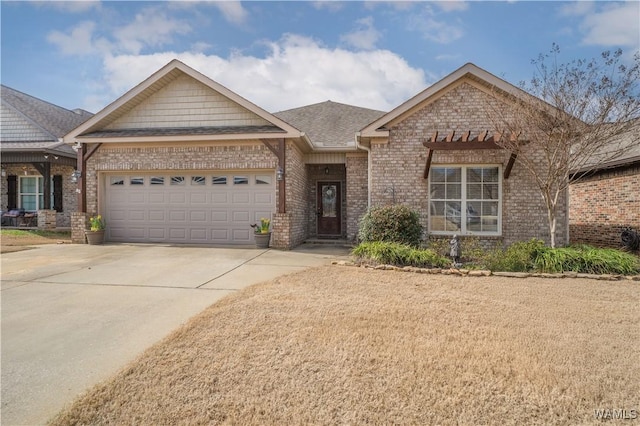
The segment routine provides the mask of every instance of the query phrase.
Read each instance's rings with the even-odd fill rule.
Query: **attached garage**
[[[270,218],[276,207],[275,175],[273,171],[250,172],[246,171],[188,172],[172,172],[134,173],[133,174],[105,173],[102,179],[105,196],[104,216],[108,224],[106,240],[117,242],[150,242],[200,244],[229,244],[234,245],[251,244],[254,240],[251,224],[260,222],[260,218]]]
[[[73,175],[77,180],[79,213],[72,218],[72,241],[84,242],[89,217],[100,213],[106,219],[105,241],[116,242],[191,244],[252,245],[255,239],[251,224],[259,223],[261,218],[272,218],[271,247],[289,248],[298,244],[305,238],[307,204],[299,201],[305,199],[306,180],[303,155],[312,149],[311,142],[303,132],[180,62],[174,60],[68,134],[63,140],[77,150],[78,168]],[[293,211],[287,211],[288,202]]]

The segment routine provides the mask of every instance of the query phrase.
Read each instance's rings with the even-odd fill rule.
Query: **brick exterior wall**
[[[86,242],[85,230],[89,229],[89,215],[85,213],[79,212],[73,212],[71,215],[71,226],[72,230],[71,237],[72,243],[81,244],[87,243]]]
[[[570,201],[569,206],[570,228],[570,243],[584,243],[597,246],[620,248],[622,244],[621,239],[621,233],[624,228],[631,227],[640,233],[640,162],[630,166],[600,172],[584,178],[570,186]]]
[[[312,165],[307,165],[308,181],[307,193],[308,215],[308,236],[313,238],[317,236],[317,191],[317,182],[340,182],[341,188],[341,237],[346,237],[347,232],[347,208],[346,173],[344,164],[329,164],[323,165],[314,164]],[[329,173],[325,174],[325,168],[328,168]]]
[[[75,167],[53,164],[51,167],[51,176],[58,175],[62,175],[63,189],[63,211],[56,213],[55,218],[56,220],[55,227],[71,227],[71,213],[77,211],[77,203],[76,184],[72,183],[70,177]],[[15,164],[3,164],[3,168],[6,172],[6,176],[0,178],[0,209],[6,212],[8,205],[8,200],[7,175],[25,176],[24,172],[26,171],[28,176],[40,176],[40,173],[29,163],[17,163]]]
[[[346,226],[346,236],[349,241],[354,242],[357,240],[359,221],[366,212],[368,205],[368,157],[366,153],[355,153],[346,155],[346,217],[347,221]]]
[[[304,242],[308,237],[308,219],[309,206],[307,198],[307,185],[308,177],[303,154],[290,140],[286,145],[286,212],[290,215],[289,222],[289,240],[286,244],[275,246],[277,248],[290,249]]]
[[[86,179],[87,215],[91,216],[100,213],[98,200],[99,180],[99,172],[113,171],[156,170],[207,170],[277,169],[277,158],[263,143],[246,141],[239,144],[178,146],[142,146],[138,147],[111,145],[102,145],[87,162]],[[303,155],[291,140],[286,143],[286,180],[287,196],[286,201],[287,213],[283,215],[273,214],[271,247],[289,249],[303,242],[308,236],[307,172],[303,160]],[[276,200],[279,193],[276,188]]]
[[[426,161],[426,149],[422,144],[425,138],[430,137],[436,129],[442,136],[454,130],[459,132],[467,130],[478,133],[489,127],[490,120],[483,111],[490,100],[487,94],[467,83],[462,83],[431,103],[417,110],[390,129],[390,136],[387,143],[372,143],[371,149],[372,173],[372,206],[396,203],[405,204],[419,212],[423,226],[428,229],[429,202],[428,181],[422,178]],[[532,238],[540,238],[548,243],[550,239],[544,203],[533,180],[517,160],[509,178],[502,181],[502,235],[499,239],[505,245]],[[435,151],[432,160],[432,166],[447,164],[496,164],[505,167],[511,154],[504,150],[453,150],[449,151]],[[556,234],[556,245],[563,245],[566,241],[566,197],[562,197],[558,211]],[[489,245],[496,245],[496,237],[479,237]],[[524,147],[530,152],[536,148],[533,142]]]

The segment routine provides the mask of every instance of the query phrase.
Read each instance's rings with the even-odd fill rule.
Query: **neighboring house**
[[[1,196],[0,209],[4,211],[15,209],[22,209],[27,212],[42,211],[40,223],[46,222],[47,227],[70,227],[70,213],[77,210],[77,202],[76,185],[72,183],[70,177],[76,166],[76,152],[61,141],[63,136],[89,118],[91,114],[83,110],[71,111],[2,85],[0,90],[1,98],[0,134],[1,154]]]
[[[570,224],[570,243],[584,243],[593,245],[620,248],[622,244],[621,235],[623,230],[629,227],[640,233],[640,119],[636,119],[633,128],[611,142],[611,152],[621,152],[614,158],[604,162],[598,161],[599,153],[594,154],[594,165],[587,167],[588,173],[570,186],[570,206],[569,210]],[[575,173],[584,173],[584,169]]]
[[[100,213],[107,219],[107,241],[228,244],[253,243],[251,224],[263,217],[272,217],[272,247],[291,248],[310,238],[356,239],[358,223],[368,206],[402,202],[420,211],[423,223],[432,235],[477,235],[493,244],[546,236],[546,212],[531,180],[512,155],[495,144],[493,137],[482,132],[491,126],[481,107],[499,92],[501,96],[525,96],[524,92],[469,63],[389,113],[328,102],[271,114],[175,59],[63,138],[79,150],[79,212],[73,218],[73,241],[82,242],[88,216]],[[444,136],[452,131],[473,133],[448,142],[428,141],[435,130]],[[558,228],[559,242],[566,241],[566,204],[563,199]],[[533,143],[525,149],[536,149]]]

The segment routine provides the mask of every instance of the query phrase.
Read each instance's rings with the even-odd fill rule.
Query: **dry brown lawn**
[[[640,390],[640,283],[628,281],[611,282],[580,279],[511,278],[428,275],[348,267],[328,266],[291,275],[241,291],[213,305],[176,332],[153,347],[109,381],[94,388],[54,419],[52,425],[83,424],[253,424],[258,425],[281,424],[595,424],[594,409],[638,409]]]
[[[56,244],[71,243],[70,233],[49,232],[43,231],[29,231],[13,229],[2,229],[0,232],[0,253],[6,253],[25,250],[32,248],[37,245],[46,244]]]

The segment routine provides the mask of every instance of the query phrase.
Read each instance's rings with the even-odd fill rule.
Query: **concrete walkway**
[[[314,246],[291,251],[261,250],[250,248],[227,248],[116,244],[99,246],[77,245],[50,245],[20,252],[3,254],[1,262],[1,425],[43,424],[81,393],[95,384],[108,378],[150,346],[208,306],[230,293],[256,283],[286,274],[329,263],[331,259],[346,256],[349,252],[342,248]]]

